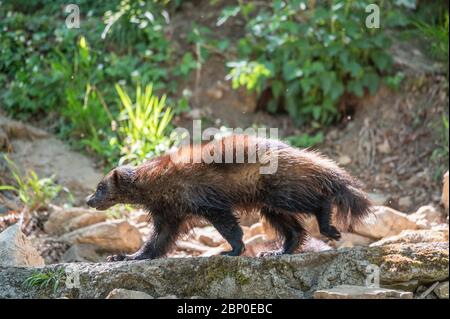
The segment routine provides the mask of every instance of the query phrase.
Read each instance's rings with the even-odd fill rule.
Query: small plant
[[[448,61],[449,47],[449,16],[448,11],[445,15],[440,18],[438,22],[434,22],[428,23],[424,21],[420,20],[415,20],[414,24],[418,29],[431,43],[431,53],[434,57],[443,61]]]
[[[288,136],[286,139],[288,143],[296,147],[306,148],[314,146],[318,144],[321,144],[324,140],[324,136],[322,132],[318,132],[318,133],[313,135],[307,134],[303,134],[296,136]]]
[[[143,93],[141,87],[137,85],[136,94],[136,101],[133,103],[127,93],[118,85],[115,86],[120,99],[121,105],[121,111],[118,126],[118,134],[119,140],[114,141],[120,145],[121,159],[120,157],[119,164],[127,163],[138,164],[146,159],[160,154],[168,150],[173,144],[174,140],[167,135],[169,126],[173,116],[173,112],[171,108],[165,106],[166,96],[159,98],[153,94],[153,88],[151,84],[146,86]]]
[[[4,157],[17,184],[17,186],[7,185],[0,185],[0,191],[5,190],[13,191],[17,193],[22,203],[32,211],[37,210],[48,205],[60,192],[62,187],[54,183],[54,177],[43,178],[39,178],[34,171],[29,171],[27,175],[23,178],[20,175],[18,168],[14,162],[13,162],[5,155]]]
[[[283,1],[277,0],[265,5],[256,5],[250,6],[241,0],[237,8],[226,7],[218,22],[223,25],[227,20],[240,14],[246,21],[247,35],[238,41],[238,62],[227,63],[230,68],[229,76],[233,81],[233,87],[241,86],[251,90],[270,92],[272,98],[267,104],[268,110],[273,112],[283,107],[299,125],[311,120],[314,126],[328,124],[339,118],[338,105],[345,106],[347,96],[361,97],[367,92],[373,94],[377,91],[382,76],[390,70],[392,59],[386,52],[390,42],[385,33],[377,29],[370,29],[365,26],[367,1],[336,0],[319,2],[302,0]]]
[[[60,284],[64,280],[65,274],[64,269],[62,268],[54,271],[42,272],[35,272],[29,277],[24,280],[23,284],[26,288],[30,289],[34,287],[41,289],[47,289],[48,287],[52,287],[53,294],[54,292],[55,294]]]

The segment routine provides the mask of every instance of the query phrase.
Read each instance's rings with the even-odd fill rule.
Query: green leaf
[[[376,51],[371,54],[371,58],[374,63],[379,71],[386,71],[390,66],[392,61],[391,60],[390,56],[381,51]]]
[[[285,81],[291,81],[297,78],[299,78],[303,76],[303,72],[298,65],[296,61],[288,61],[283,67],[283,77]]]
[[[376,73],[372,72],[369,72],[365,74],[362,80],[364,86],[368,88],[371,95],[373,95],[377,92],[379,84],[379,77]]]
[[[364,93],[363,87],[361,81],[357,80],[352,80],[348,82],[347,87],[347,88],[349,92],[354,94],[359,97],[361,97],[365,94]]]
[[[283,90],[284,86],[282,82],[277,80],[276,80],[272,82],[272,93],[277,100],[280,96]]]

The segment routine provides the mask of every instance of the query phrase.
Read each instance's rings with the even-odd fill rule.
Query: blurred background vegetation
[[[68,29],[64,21],[68,15],[64,9],[67,1],[7,0],[0,3],[0,107],[11,117],[33,123],[39,122],[75,147],[101,159],[106,168],[125,162],[136,163],[167,150],[174,142],[170,134],[173,117],[190,112],[191,98],[180,85],[198,71],[211,54],[219,54],[224,57],[224,67],[234,90],[244,89],[264,98],[264,111],[275,114],[281,111],[289,115],[298,127],[314,129],[314,133],[288,137],[288,141],[298,146],[310,146],[323,141],[322,129],[339,121],[345,113],[342,106],[347,99],[375,93],[381,84],[397,90],[405,75],[392,67],[393,60],[389,50],[396,38],[421,38],[430,43],[429,54],[446,65],[448,77],[448,3],[444,1],[423,1],[420,5],[411,0],[363,0],[359,1],[343,0],[228,1],[220,6],[215,27],[226,26],[233,19],[242,24],[245,32],[230,38],[212,31],[210,26],[197,21],[188,21],[187,46],[180,49],[171,39],[168,29],[172,18],[182,8],[182,2],[191,2],[193,10],[199,4],[214,7],[219,1],[148,0],[70,1],[80,6],[81,28]],[[366,5],[376,3],[382,11],[381,29],[365,28]],[[443,150],[448,159],[448,111],[443,117]]]

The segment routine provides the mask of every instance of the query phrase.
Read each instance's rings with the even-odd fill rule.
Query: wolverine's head
[[[116,204],[123,203],[132,203],[132,199],[134,194],[133,188],[134,168],[130,166],[121,166],[114,169],[105,176],[99,183],[95,192],[87,198],[87,205],[98,210],[105,210]]]

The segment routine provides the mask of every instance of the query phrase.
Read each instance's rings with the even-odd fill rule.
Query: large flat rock
[[[441,243],[407,244],[396,244],[378,247],[361,247],[315,253],[307,253],[287,256],[258,258],[217,256],[205,258],[168,258],[146,261],[89,264],[85,263],[51,265],[39,268],[0,267],[0,298],[41,298],[58,297],[81,298],[104,298],[115,288],[134,290],[144,292],[154,297],[173,295],[180,297],[199,296],[213,298],[312,298],[315,290],[328,289],[341,285],[365,285],[367,266],[371,264],[380,267],[380,282],[384,285],[414,280],[423,283],[449,280],[448,242]],[[62,267],[73,283],[74,273],[79,275],[79,287],[66,286],[64,278],[55,293],[52,288],[24,287],[23,282],[35,272],[57,273]]]

